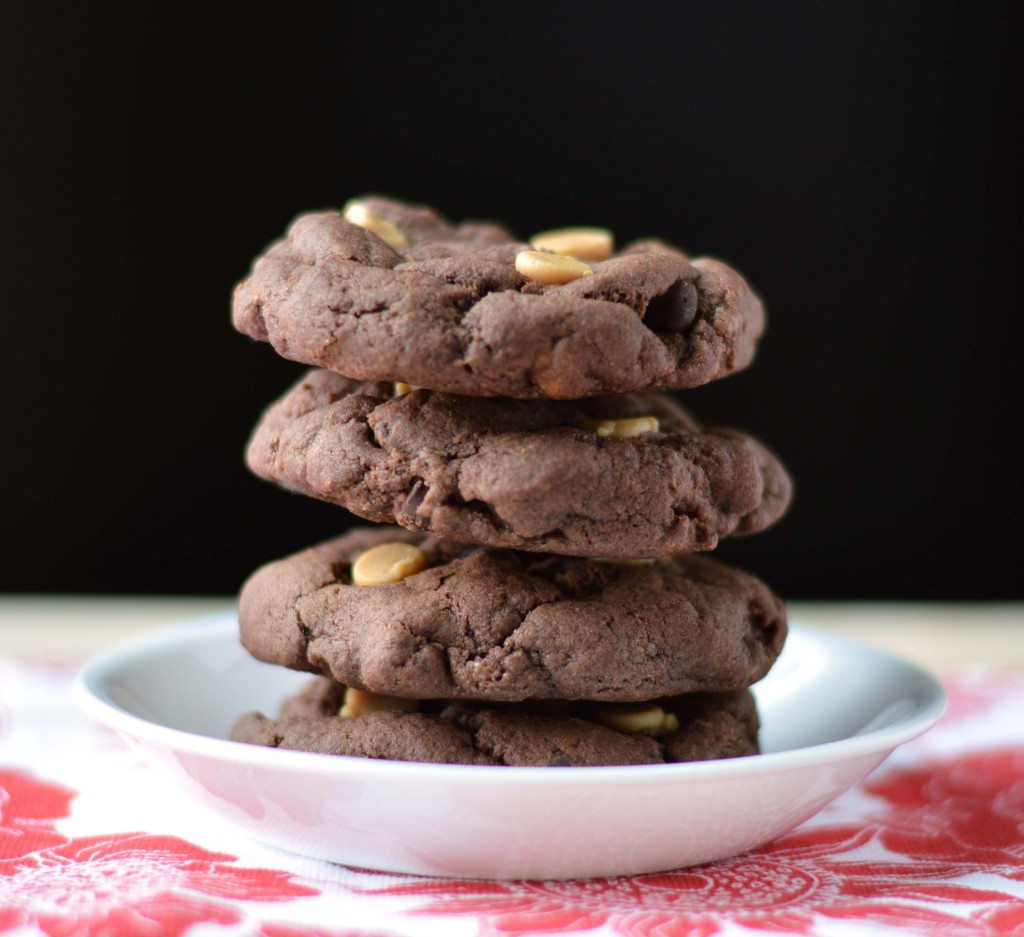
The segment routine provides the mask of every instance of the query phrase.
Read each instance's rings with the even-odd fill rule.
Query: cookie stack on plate
[[[335,211],[304,215],[257,262],[234,296],[234,325],[287,357],[316,367],[265,413],[249,444],[248,464],[255,473],[283,487],[333,503],[388,527],[359,529],[258,570],[241,589],[239,614],[242,643],[258,659],[319,675],[275,717],[246,714],[231,732],[238,741],[325,753],[464,764],[564,766],[679,762],[756,753],[758,718],[748,686],[766,675],[787,635],[784,604],[756,577],[700,556],[725,536],[756,533],[780,518],[791,499],[791,483],[780,461],[758,441],[736,430],[702,426],[663,390],[693,387],[736,371],[751,362],[765,322],[761,303],[737,273],[715,259],[692,259],[659,241],[640,241],[616,251],[609,231],[565,228],[521,242],[498,224],[470,222],[454,225],[428,208],[368,196]]]

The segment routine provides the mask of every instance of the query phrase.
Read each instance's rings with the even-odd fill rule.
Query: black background
[[[702,420],[737,424],[763,437],[785,458],[798,482],[798,498],[788,519],[763,536],[722,544],[721,555],[748,566],[790,597],[1020,598],[1022,340],[1019,123],[1019,5],[988,3],[814,3],[380,4],[5,3],[0,17],[3,129],[0,481],[3,493],[0,589],[104,592],[231,592],[254,566],[339,531],[353,519],[336,508],[280,492],[247,476],[240,459],[245,439],[259,412],[303,370],[229,330],[231,285],[295,214],[372,190],[435,204],[449,215],[502,218],[523,235],[564,224],[606,224],[621,241],[650,233],[738,265],[767,300],[771,327],[752,370],[685,396]]]

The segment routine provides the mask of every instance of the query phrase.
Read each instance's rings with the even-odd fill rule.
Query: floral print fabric
[[[782,933],[837,935],[914,933],[927,935],[1024,934],[1024,674],[982,669],[947,677],[950,709],[935,730],[899,750],[872,776],[797,830],[756,851],[711,865],[654,875],[580,882],[471,882],[413,878],[346,868],[279,852],[247,839],[193,805],[186,795],[152,771],[112,733],[76,711],[70,699],[71,669],[0,661],[0,932],[73,937],[126,934],[175,937],[189,933],[286,937],[302,935],[501,935],[566,933],[656,937]]]

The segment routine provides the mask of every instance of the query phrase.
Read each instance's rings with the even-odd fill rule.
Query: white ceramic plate
[[[761,755],[720,761],[656,766],[581,768],[523,768],[433,765],[322,755],[264,748],[225,741],[232,723],[244,711],[275,713],[281,700],[309,677],[252,660],[237,643],[235,617],[222,615],[184,623],[110,650],[93,660],[78,677],[75,697],[87,711],[128,738],[154,767],[171,773],[195,799],[261,841],[308,856],[366,868],[429,875],[492,878],[564,878],[634,874],[678,868],[734,855],[768,842],[807,819],[874,769],[894,748],[926,731],[940,716],[946,702],[939,684],[923,670],[890,655],[799,625],[792,626],[787,646],[773,670],[755,689],[763,724]]]

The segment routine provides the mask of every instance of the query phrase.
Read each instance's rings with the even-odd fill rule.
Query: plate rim
[[[672,764],[574,767],[570,769],[516,766],[462,765],[398,761],[265,748],[185,731],[136,715],[112,701],[101,690],[115,673],[155,648],[192,643],[199,638],[222,640],[237,628],[237,614],[232,610],[185,618],[113,645],[90,658],[75,675],[71,693],[79,708],[105,725],[137,741],[225,761],[316,774],[374,775],[381,780],[472,783],[501,781],[517,787],[623,783],[631,785],[720,780],[752,774],[774,774],[889,752],[929,730],[947,709],[946,694],[938,680],[926,669],[900,656],[799,621],[789,623],[791,637],[831,646],[833,651],[853,650],[907,670],[928,691],[924,702],[914,712],[880,728],[857,735],[798,748],[726,759]]]

